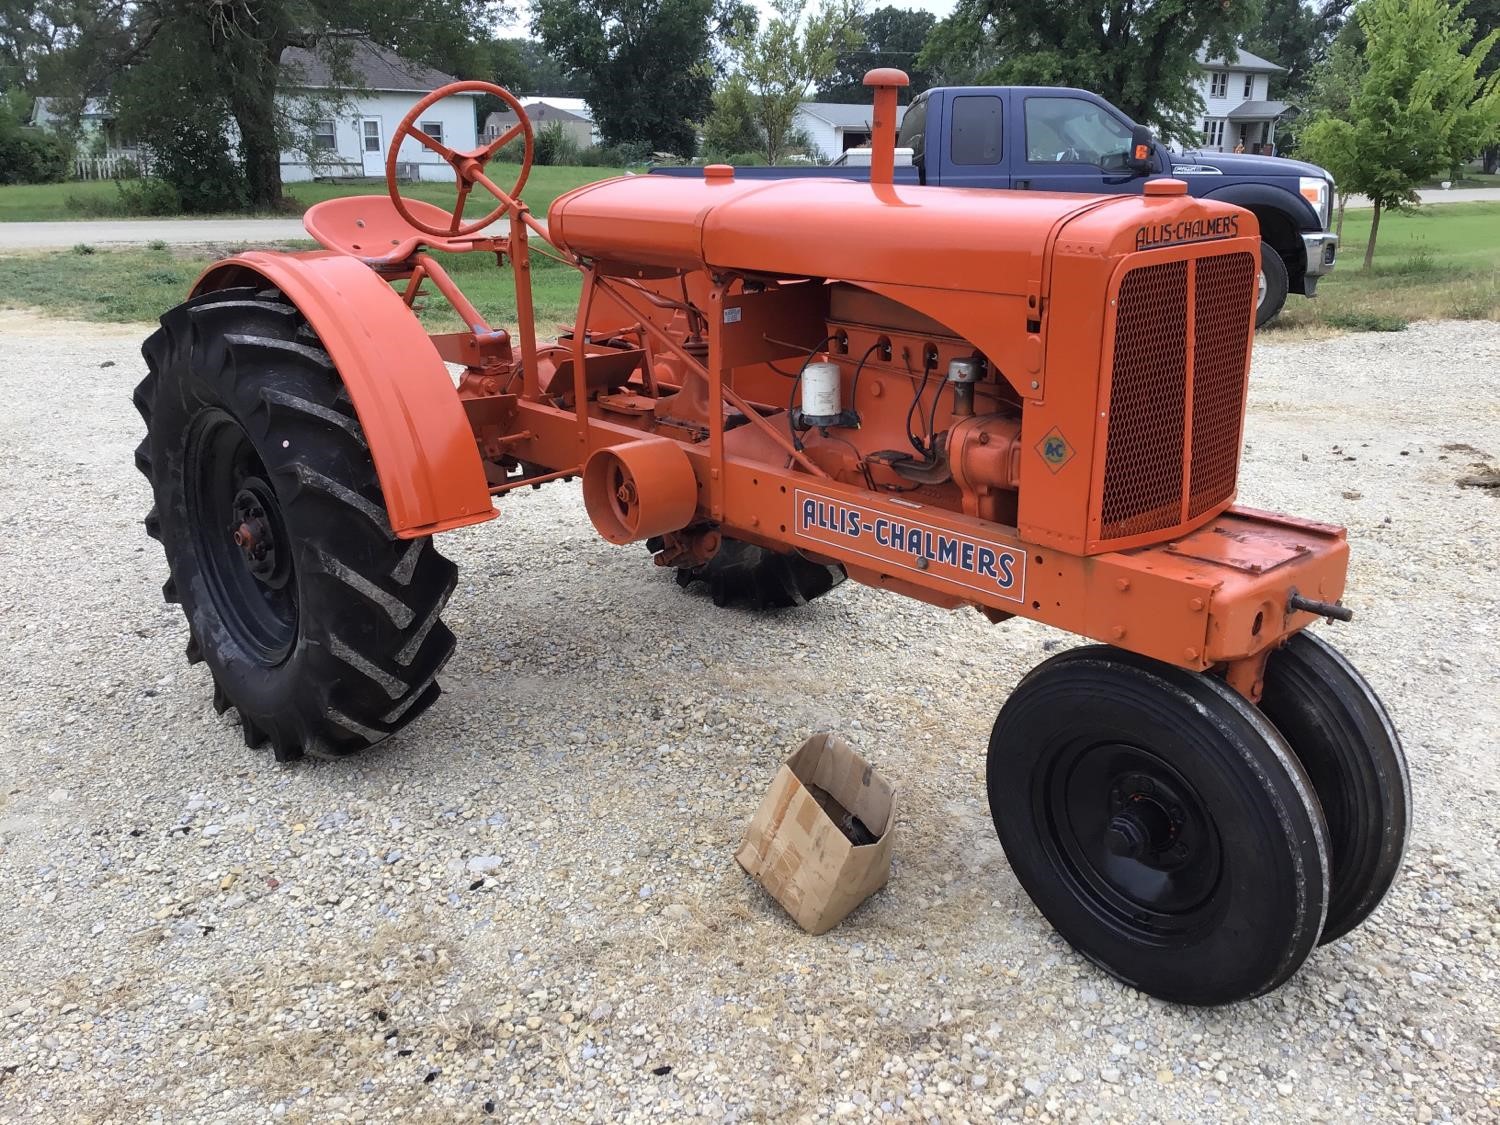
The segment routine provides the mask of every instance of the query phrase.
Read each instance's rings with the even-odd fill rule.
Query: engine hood
[[[1252,178],[1285,177],[1301,177],[1306,176],[1333,179],[1325,169],[1309,163],[1282,157],[1190,150],[1185,153],[1168,153],[1173,169],[1172,174],[1182,176],[1196,174],[1186,169],[1191,167],[1210,168],[1223,175]]]

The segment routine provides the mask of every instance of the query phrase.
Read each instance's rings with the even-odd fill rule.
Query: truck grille
[[[1099,538],[1115,540],[1173,528],[1232,498],[1235,489],[1244,406],[1250,307],[1256,293],[1254,255],[1242,252],[1189,260],[1177,260],[1134,268],[1125,275],[1118,293]],[[1194,330],[1191,343],[1186,330],[1190,319]]]

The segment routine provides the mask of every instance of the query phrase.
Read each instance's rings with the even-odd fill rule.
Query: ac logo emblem
[[[1073,456],[1074,450],[1055,426],[1041,440],[1035,448],[1053,473],[1058,472]]]

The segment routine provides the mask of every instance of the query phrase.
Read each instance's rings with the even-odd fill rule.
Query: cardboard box
[[[886,883],[889,874],[896,792],[851,745],[836,735],[825,733],[811,737],[782,764],[750,825],[736,858],[740,865],[768,891],[807,932],[817,935],[829,930]]]

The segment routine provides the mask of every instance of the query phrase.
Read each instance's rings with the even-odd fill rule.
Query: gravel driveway
[[[0,686],[0,1120],[523,1118],[898,1119],[1494,1119],[1500,1115],[1500,700],[1500,494],[1455,485],[1477,463],[1500,461],[1500,324],[1430,323],[1402,333],[1258,346],[1243,502],[1347,523],[1354,547],[1353,624],[1330,631],[1385,696],[1410,753],[1417,817],[1406,868],[1384,908],[1272,996],[1225,1010],[1187,1010],[1148,1000],[1097,972],[1056,939],[1010,876],[983,802],[983,751],[997,707],[1023,672],[1070,638],[1029,622],[1000,627],[849,585],[805,609],[759,618],[683,593],[637,549],[612,549],[592,533],[573,485],[508,498],[501,521],[444,538],[463,575],[447,615],[460,641],[442,702],[407,732],[355,763],[276,766],[209,708],[207,669],[184,664],[181,613],[160,601],[165,562],[138,522],[149,501],[131,455],[142,428],[129,402],[143,329],[71,324],[0,312],[0,646],[7,674]],[[731,853],[780,759],[812,731],[840,729],[902,787],[895,870],[888,888],[826,937],[806,937],[737,869]]]

